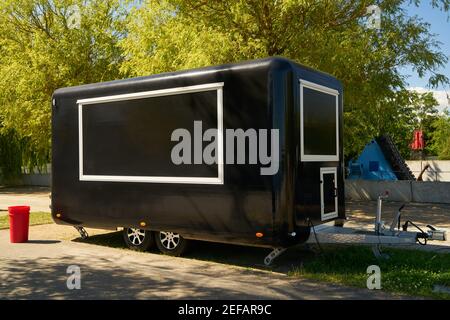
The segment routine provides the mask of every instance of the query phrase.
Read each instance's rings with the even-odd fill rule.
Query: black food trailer
[[[146,250],[155,243],[164,254],[179,255],[184,252],[190,239],[239,244],[274,248],[264,261],[269,264],[288,247],[303,243],[371,244],[377,256],[381,256],[380,244],[425,244],[428,240],[446,240],[446,232],[429,225],[427,233],[409,220],[401,227],[402,205],[390,225],[386,226],[382,220],[382,200],[388,196],[382,193],[379,198],[373,231],[345,227],[343,146],[342,141],[342,87],[340,82],[331,76],[283,58],[274,57],[265,59],[137,78],[59,89],[52,96],[52,216],[56,223],[73,225],[83,237],[88,236],[83,227],[123,228],[124,240],[131,249]],[[410,226],[416,227],[418,232],[407,231]]]
[[[284,248],[307,241],[312,227],[333,220],[345,218],[344,199],[342,132],[342,85],[333,77],[283,58],[275,57],[252,61],[60,89],[53,94],[52,107],[52,215],[56,223],[73,225],[83,232],[82,227],[107,228],[124,228],[124,239],[131,248],[143,251],[156,242],[161,251],[177,256],[183,252],[189,239],[278,248]],[[272,156],[270,163],[260,155],[263,151]],[[207,152],[209,146],[213,160],[201,156]],[[181,135],[185,148],[180,151]]]

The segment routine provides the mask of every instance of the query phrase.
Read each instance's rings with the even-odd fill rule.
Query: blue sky
[[[437,39],[441,42],[441,49],[443,53],[450,57],[450,21],[448,21],[448,14],[439,10],[439,8],[432,8],[428,0],[423,0],[418,8],[417,6],[410,4],[405,7],[409,16],[416,15],[420,17],[431,25],[431,32],[435,34]],[[402,69],[403,74],[409,76],[408,80],[410,87],[417,88],[417,91],[423,91],[427,90],[426,88],[428,80],[428,75],[421,79],[410,68]],[[450,94],[450,90],[449,86],[443,87],[442,86],[433,91],[436,98],[444,108],[446,103],[447,105],[446,92]],[[438,71],[450,78],[450,62],[448,62],[445,68]]]

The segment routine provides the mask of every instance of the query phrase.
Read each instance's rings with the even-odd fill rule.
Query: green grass
[[[368,275],[366,273],[367,267],[371,265],[379,265],[381,272],[381,288],[385,291],[415,296],[421,296],[442,299],[450,299],[450,294],[433,292],[433,285],[442,285],[450,287],[450,254],[400,249],[384,249],[383,252],[389,254],[390,258],[385,260],[375,258],[370,248],[361,246],[341,247],[326,247],[322,254],[317,255],[315,259],[310,259],[299,266],[293,268],[288,274],[294,277],[303,277],[323,281],[358,287],[365,288]]]
[[[53,223],[53,220],[50,213],[44,212],[33,212],[31,213],[30,214],[30,225],[35,225],[48,224]],[[0,229],[9,229],[9,218],[7,214],[5,215],[1,214],[3,215],[0,215]]]

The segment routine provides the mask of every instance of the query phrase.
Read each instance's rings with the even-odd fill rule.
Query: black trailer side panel
[[[224,164],[224,184],[178,183],[150,183],[80,180],[79,153],[78,101],[84,99],[218,83],[223,83],[223,129],[269,129],[273,128],[272,117],[270,72],[272,61],[268,60],[263,62],[209,68],[202,71],[192,71],[63,89],[55,92],[53,112],[52,212],[62,214],[56,222],[98,227],[137,226],[144,221],[149,229],[174,231],[186,236],[201,239],[263,245],[272,245],[274,236],[273,223],[276,213],[274,209],[273,176],[260,176],[260,165],[247,165]],[[185,168],[171,164],[169,151],[172,145],[170,133],[174,127],[185,128],[192,132],[193,120],[202,120],[205,127],[217,127],[217,116],[213,102],[216,92],[210,91],[204,93],[137,100],[132,102],[83,105],[83,158],[85,175],[150,176],[154,175],[165,176],[213,177],[217,171],[216,166],[196,165]],[[264,238],[255,238],[255,232],[263,232]]]

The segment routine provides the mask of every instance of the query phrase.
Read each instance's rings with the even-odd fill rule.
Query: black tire
[[[176,233],[170,232],[158,231],[160,232],[155,232],[154,238],[157,246],[160,251],[165,254],[172,256],[179,256],[183,255],[186,251],[189,245],[189,240],[185,239],[180,235]]]
[[[126,244],[130,249],[137,251],[146,251],[150,249],[154,244],[154,236],[152,232],[147,230],[140,229],[134,228],[123,228],[123,237]]]

